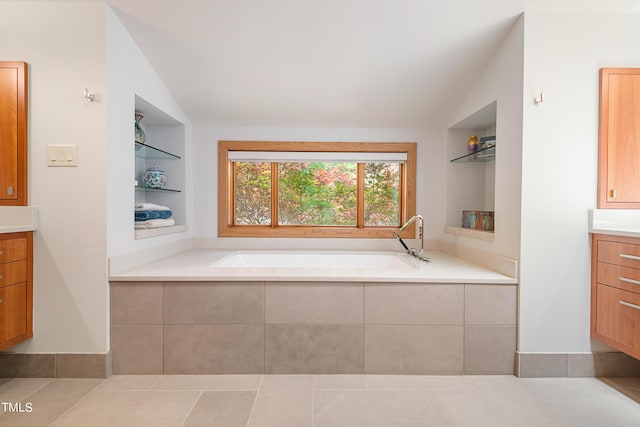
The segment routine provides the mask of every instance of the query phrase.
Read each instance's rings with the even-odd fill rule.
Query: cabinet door
[[[616,344],[618,348],[631,355],[637,357],[640,350],[640,336],[637,329],[640,328],[640,295],[604,285],[598,283],[597,288],[597,325],[596,332],[601,335],[611,340]]]
[[[0,205],[27,205],[27,90],[26,86],[27,78],[27,64],[18,62],[0,62],[0,165]]]
[[[599,179],[598,208],[640,208],[640,69],[602,68],[600,76],[600,120]]]
[[[27,333],[27,283],[21,283],[0,288],[0,345],[4,342],[25,334]]]

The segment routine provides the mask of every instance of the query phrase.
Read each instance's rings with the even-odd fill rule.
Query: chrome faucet
[[[400,231],[404,231],[408,227],[415,221],[418,220],[418,237],[421,242],[421,247],[419,251],[414,248],[408,248],[402,239],[394,229],[392,232],[409,254],[425,262],[430,262],[429,258],[425,256],[424,251],[424,218],[420,215],[416,215],[411,218],[403,225],[400,227]]]

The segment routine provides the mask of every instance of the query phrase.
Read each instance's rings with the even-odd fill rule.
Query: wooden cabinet
[[[33,336],[32,328],[33,284],[32,276],[33,267],[32,232],[0,234],[0,350],[3,350]]]
[[[591,336],[615,348],[636,358],[640,359],[640,238],[634,238],[593,234],[592,239],[592,272],[591,295]]]
[[[640,68],[601,68],[600,73],[600,103],[598,201],[598,208],[640,208]]]
[[[28,156],[27,133],[27,99],[27,64],[22,62],[0,62],[0,166],[0,205],[24,206],[28,204],[27,167]]]

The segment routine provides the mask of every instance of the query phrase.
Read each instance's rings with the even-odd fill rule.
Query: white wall
[[[106,61],[108,94],[107,111],[107,139],[108,179],[107,228],[108,232],[107,249],[109,257],[116,257],[164,245],[174,246],[178,251],[182,246],[176,243],[191,238],[193,225],[192,206],[193,194],[189,191],[192,184],[191,164],[192,160],[191,127],[189,120],[180,108],[113,11],[107,6],[106,19]],[[151,104],[185,125],[186,139],[185,152],[186,172],[186,222],[190,228],[185,232],[135,241],[133,230],[134,200],[133,180],[135,175],[134,146],[134,132],[133,119],[136,94]]]
[[[640,51],[637,44],[640,39],[640,18],[638,14],[557,14],[526,13],[525,21],[524,112],[522,182],[522,235],[520,302],[520,352],[590,352],[589,327],[590,247],[588,229],[588,210],[596,207],[598,123],[598,71],[600,67],[640,67]],[[533,105],[533,97],[543,90],[545,102],[537,107]]]
[[[460,103],[446,127],[452,126],[493,102],[497,100],[495,181],[495,230],[493,243],[470,238],[446,235],[445,240],[450,243],[485,251],[515,259],[520,259],[520,180],[522,129],[522,84],[523,62],[523,40],[524,22],[522,16],[515,24],[492,58],[487,58],[487,66],[482,70],[478,70],[478,76],[471,86],[466,97]],[[456,188],[447,188],[447,193],[456,191]]]
[[[395,239],[321,239],[217,238],[217,140],[304,141],[384,142],[418,142],[417,191],[417,212],[425,215],[426,239],[436,238],[444,226],[443,215],[441,179],[443,172],[442,166],[444,159],[443,133],[426,130],[399,129],[297,128],[243,127],[206,126],[194,126],[194,175],[198,177],[195,183],[195,199],[196,246],[222,248],[262,248],[287,249],[291,248],[328,249],[343,249],[398,250],[402,248]]]
[[[0,59],[5,60],[25,61],[30,64],[29,81],[29,156],[30,204],[38,207],[40,214],[40,228],[34,235],[34,338],[10,349],[19,352],[105,352],[107,348],[107,332],[106,229],[106,172],[105,153],[106,147],[105,98],[106,85],[105,68],[105,7],[99,4],[11,1],[0,3]],[[46,166],[46,144],[74,144],[78,146],[79,166],[72,168],[54,168]],[[98,102],[88,103],[82,97],[84,87],[101,95]]]

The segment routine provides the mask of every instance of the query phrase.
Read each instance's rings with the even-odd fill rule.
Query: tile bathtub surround
[[[388,325],[392,324],[413,325],[464,325],[464,285],[441,285],[437,284],[429,285],[389,283],[367,283],[365,289],[366,298],[365,311],[365,322],[369,324]]]
[[[111,347],[113,356],[112,361],[114,374],[163,374],[163,325],[112,325],[111,330]]]
[[[368,373],[391,374],[412,374],[513,373],[516,285],[480,285],[417,283],[301,282],[186,282],[113,282],[112,287],[112,334],[113,370],[115,374],[253,374],[260,373],[283,374],[357,374]],[[486,329],[469,330],[465,326],[481,327]],[[142,301],[146,307],[139,307],[134,301]]]
[[[464,328],[460,326],[391,325],[365,325],[365,373],[370,374],[445,374],[454,375],[463,373],[463,338]]]
[[[224,427],[384,427],[399,425],[443,427],[447,426],[590,427],[619,427],[636,426],[640,416],[640,405],[618,390],[622,389],[634,392],[640,388],[638,378],[610,378],[601,380],[589,378],[560,378],[524,379],[511,376],[318,375],[213,375],[153,376],[114,376],[105,380],[74,379],[70,380],[17,379],[0,381],[0,393],[10,393],[23,403],[30,402],[34,409],[32,413],[4,413],[0,407],[0,427],[30,426],[35,427],[139,427],[189,427],[214,425]]]
[[[308,283],[296,282],[268,283],[266,288],[265,313],[265,322],[271,324],[363,324],[364,283],[314,282]]]
[[[265,335],[264,325],[165,325],[164,332],[164,374],[208,374],[265,373],[264,349]]]
[[[164,282],[164,323],[181,325],[190,324],[264,324],[264,284],[260,282],[222,282],[213,284],[209,282]]]
[[[362,373],[364,369],[363,350],[363,325],[329,324],[298,325],[282,324],[267,324],[265,332],[265,373],[274,374],[280,374],[285,373],[294,374],[315,373],[319,374]]]

